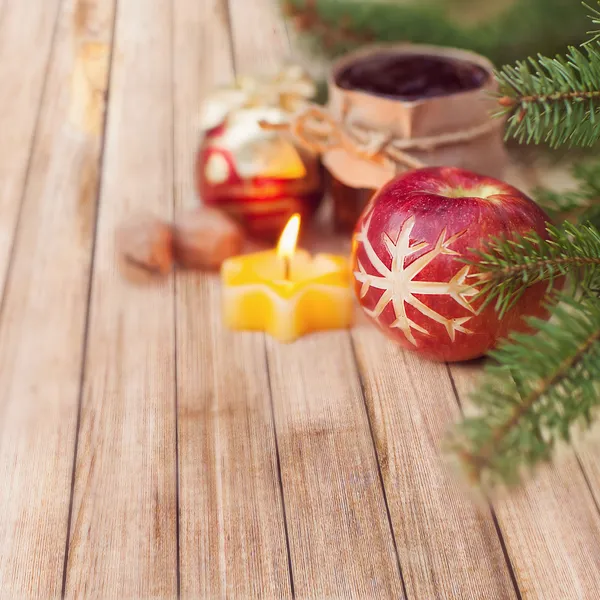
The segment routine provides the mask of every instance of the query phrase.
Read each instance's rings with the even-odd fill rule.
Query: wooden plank
[[[3,483],[0,489],[0,596],[8,598],[57,598],[61,592],[66,541],[86,313],[104,109],[103,97],[107,84],[113,17],[114,0],[92,0],[89,13],[77,20],[77,3],[70,0],[63,3],[56,45],[53,52],[23,204],[22,213],[0,325],[0,471]],[[23,57],[13,56],[9,62],[18,69],[33,101],[38,57],[32,52],[27,69],[22,68]],[[23,131],[6,149],[20,155],[30,144]],[[15,173],[3,182],[10,195],[17,193],[17,171],[24,171],[17,162],[11,163]],[[30,131],[25,109],[16,106],[12,118]],[[35,14],[47,12],[41,5],[34,9],[30,3],[13,2],[4,10],[17,11],[20,4],[28,4]],[[17,134],[6,113],[0,113],[11,134]],[[20,34],[29,37],[28,27],[20,29]],[[14,96],[5,92],[0,103]],[[30,15],[37,22],[40,14]]]
[[[267,345],[284,493],[295,594],[299,597],[403,597],[403,590],[371,438],[355,366],[350,349],[349,336],[346,332],[316,334],[285,347],[269,339]],[[275,0],[260,0],[250,3],[240,0],[230,2],[236,65],[239,73],[276,72],[291,55],[288,37]]]
[[[0,76],[3,92],[0,96],[0,139],[2,143],[0,151],[0,295],[4,286],[32,148],[33,138],[50,57],[52,39],[59,8],[60,0],[30,0],[5,2],[0,8]]]
[[[291,597],[290,580],[265,353],[263,334],[233,334],[224,329],[221,319],[219,275],[182,273],[177,276],[177,339],[181,583],[183,598],[250,597],[282,598]],[[198,140],[195,123],[201,99],[217,85],[230,82],[233,72],[224,0],[197,2],[175,0],[175,185],[177,210],[189,209],[198,203],[194,188],[194,158]]]
[[[287,598],[291,596],[285,534],[263,340],[260,334],[241,335],[234,340],[232,335],[224,332],[219,322],[220,288],[214,277],[208,277],[178,283],[179,447],[180,451],[181,553],[181,585],[183,597]]]
[[[117,226],[134,211],[144,209],[166,218],[172,218],[173,198],[172,155],[172,101],[171,0],[127,0],[118,6],[101,198],[99,208],[85,370],[66,580],[66,597],[133,598],[175,597],[177,593],[177,546],[176,439],[173,277],[137,285],[125,279],[118,268],[114,237]]]
[[[231,24],[236,72],[241,75],[267,74],[277,72],[291,56],[292,51],[285,23],[282,19],[278,0],[254,0],[250,3],[246,0],[229,0]]]
[[[460,415],[446,365],[423,360],[413,353],[404,351],[386,339],[368,323],[355,328],[353,337],[364,385],[369,413],[400,559],[409,598],[514,598],[515,594],[500,542],[488,507],[474,502],[467,496],[444,459],[441,444],[448,428]]]
[[[267,340],[267,346],[275,415],[295,589],[297,597],[326,598],[342,597],[365,598],[402,598],[404,594],[366,412],[348,334],[344,332],[321,332],[284,346],[273,340]]]
[[[576,430],[573,437],[574,445],[580,464],[591,492],[594,498],[598,510],[600,510],[600,465],[598,459],[600,455],[600,422],[596,421],[590,429]]]
[[[546,600],[595,597],[600,586],[600,517],[576,458],[571,450],[561,453],[554,465],[541,467],[534,477],[511,492],[494,499],[494,507],[519,587],[524,597],[542,598]],[[451,371],[461,402],[468,407],[468,397],[482,371],[477,364],[452,365]]]

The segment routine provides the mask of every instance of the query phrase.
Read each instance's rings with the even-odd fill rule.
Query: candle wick
[[[289,282],[290,277],[291,263],[290,258],[289,256],[285,256],[283,257],[284,265],[284,279]]]

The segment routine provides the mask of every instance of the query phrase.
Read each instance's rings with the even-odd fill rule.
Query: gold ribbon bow
[[[200,127],[205,131],[220,125],[226,119],[228,115],[239,110],[255,108],[276,108],[290,115],[308,104],[309,100],[316,95],[316,85],[303,68],[297,65],[291,65],[284,68],[274,76],[269,78],[261,78],[249,76],[239,76],[233,84],[216,90],[206,98],[202,104],[200,112]]]

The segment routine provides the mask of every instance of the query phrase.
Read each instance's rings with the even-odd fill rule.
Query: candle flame
[[[291,216],[280,237],[277,247],[277,255],[281,258],[291,258],[295,252],[299,231],[301,218],[299,213],[297,213]]]

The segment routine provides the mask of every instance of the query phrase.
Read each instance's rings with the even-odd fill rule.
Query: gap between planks
[[[180,490],[180,462],[179,439],[179,376],[178,353],[177,308],[178,289],[177,284],[177,265],[174,266],[173,300],[174,361],[174,418],[175,440],[175,492],[176,496],[175,505],[176,563],[176,590],[177,598],[181,599],[181,552],[180,531],[181,513]],[[174,220],[177,215],[177,192],[176,175],[177,171],[176,158],[176,49],[176,4],[171,3],[170,17],[171,85],[171,124],[172,128],[171,143],[171,154],[173,158],[172,190],[172,213]]]

